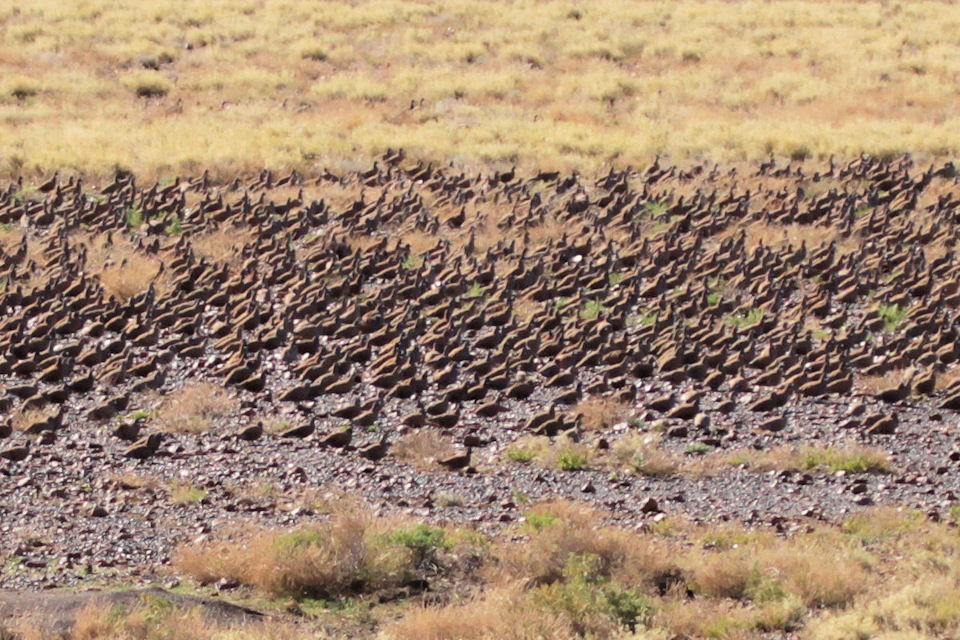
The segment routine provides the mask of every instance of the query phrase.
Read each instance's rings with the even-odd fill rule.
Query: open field
[[[325,2],[212,0],[198,4],[168,1],[40,0],[1,8],[0,171],[7,175],[60,168],[103,177],[119,166],[149,177],[210,170],[218,174],[323,166],[351,169],[388,147],[402,146],[414,157],[438,162],[589,171],[609,163],[639,164],[665,152],[678,161],[701,157],[721,161],[765,158],[770,153],[797,157],[911,152],[945,157],[960,150],[960,122],[955,111],[959,65],[960,6],[938,2],[533,2]]]

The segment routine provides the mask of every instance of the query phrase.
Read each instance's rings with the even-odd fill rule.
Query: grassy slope
[[[771,152],[798,156],[905,150],[943,155],[960,149],[960,127],[953,109],[959,65],[960,7],[938,3],[740,2],[503,2],[493,10],[465,0],[334,2],[212,0],[197,4],[166,0],[89,0],[78,3],[38,0],[18,9],[0,6],[0,174],[66,168],[90,174],[110,172],[117,164],[141,172],[166,174],[208,167],[227,173],[270,166],[348,165],[365,155],[400,145],[419,156],[436,160],[589,170],[610,162],[627,164],[664,151],[679,159],[704,155],[717,160],[755,159]]]

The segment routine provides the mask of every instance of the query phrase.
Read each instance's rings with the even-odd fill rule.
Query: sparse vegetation
[[[209,431],[213,427],[216,420],[229,414],[235,408],[235,401],[229,393],[221,387],[210,383],[203,382],[187,386],[168,395],[156,409],[154,420],[162,430],[173,433],[196,433]]]
[[[750,327],[760,322],[764,318],[764,313],[762,309],[753,308],[744,314],[732,315],[726,318],[727,323],[737,328],[745,328]]]
[[[895,304],[891,305],[885,305],[881,304],[876,309],[877,313],[883,320],[885,329],[890,332],[896,332],[901,326],[907,318],[907,310]]]

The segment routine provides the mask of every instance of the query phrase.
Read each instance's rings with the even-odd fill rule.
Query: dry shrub
[[[449,439],[442,436],[437,432],[432,430],[420,430],[405,435],[392,446],[394,456],[409,463],[421,466],[431,466],[438,460],[457,453]]]
[[[78,612],[68,638],[72,640],[196,640],[210,638],[230,638],[236,640],[289,640],[327,638],[326,634],[318,635],[316,630],[299,629],[292,625],[275,620],[267,622],[227,623],[218,621],[212,616],[205,616],[202,607],[186,608],[157,596],[142,596],[139,604],[128,609],[121,605],[111,607],[95,602],[85,607]]]
[[[592,430],[606,428],[626,421],[630,414],[630,406],[626,403],[607,397],[594,395],[581,400],[576,407],[576,411],[583,416],[582,423],[585,430]]]
[[[659,607],[654,617],[653,627],[662,631],[667,635],[651,637],[685,638],[725,638],[731,640],[758,638],[758,632],[769,632],[777,630],[792,631],[798,626],[804,615],[803,605],[795,599],[788,597],[781,601],[767,603],[759,606],[726,601],[695,598],[691,600],[681,599],[670,601]]]
[[[812,622],[809,628],[809,637],[827,640],[842,640],[848,638],[953,638],[960,632],[960,601],[957,597],[958,584],[955,577],[925,574],[896,591],[881,598],[872,597],[845,611],[822,617]]]
[[[595,559],[594,573],[605,578],[614,578],[626,584],[651,586],[660,585],[665,577],[676,574],[676,566],[669,560],[671,550],[665,541],[652,535],[637,535],[615,527],[600,526],[601,515],[589,507],[566,501],[553,501],[533,507],[526,515],[528,528],[532,530],[527,544],[499,544],[493,552],[497,563],[491,570],[490,577],[502,583],[519,580],[535,586],[554,583],[562,578],[571,558],[578,556],[588,556]]]
[[[820,472],[845,471],[850,473],[889,472],[892,468],[889,455],[882,449],[853,442],[848,442],[835,446],[809,445],[775,447],[763,452],[752,450],[737,451],[724,454],[728,464],[747,464],[751,470],[762,472],[777,470]]]
[[[441,607],[426,607],[413,609],[401,619],[385,628],[384,637],[396,640],[486,640],[495,638],[506,640],[532,640],[538,638],[553,638],[559,640],[573,639],[579,637],[566,623],[561,614],[542,607],[531,607],[521,586],[516,583],[487,590],[483,595],[464,604]]]
[[[205,584],[226,578],[257,587],[274,596],[313,597],[329,597],[371,590],[401,583],[414,569],[414,554],[409,548],[385,544],[380,540],[396,523],[377,519],[359,509],[345,509],[335,514],[329,522],[310,525],[287,531],[250,531],[239,534],[235,539],[198,545],[182,546],[177,552],[174,563],[177,568]]]
[[[109,294],[124,300],[144,292],[157,274],[159,269],[159,263],[135,253],[123,259],[120,263],[105,268],[99,273],[99,278],[105,290]]]
[[[193,237],[190,241],[194,251],[197,255],[215,263],[225,263],[235,267],[239,262],[240,250],[251,237],[248,228],[236,226],[227,226]]]
[[[811,608],[843,606],[853,601],[856,595],[866,588],[868,575],[854,552],[842,546],[828,545],[809,537],[791,540],[759,538],[751,545],[737,545],[721,551],[697,551],[689,553],[684,563],[696,591],[710,597],[751,601],[759,603],[782,600],[789,595],[799,598],[804,605]]]
[[[235,400],[226,390],[212,383],[203,382],[182,388],[166,397],[156,411],[155,418],[158,425],[163,431],[175,433],[196,433],[208,431],[215,420],[228,414],[235,405]]]
[[[660,435],[653,433],[648,434],[632,433],[625,436],[614,444],[612,452],[618,463],[642,475],[653,476],[664,476],[681,472],[684,462],[681,456],[659,449]]]

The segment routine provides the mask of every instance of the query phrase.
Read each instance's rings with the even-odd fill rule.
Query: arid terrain
[[[97,186],[74,177],[10,183],[2,190],[3,321],[2,528],[6,541],[3,586],[20,589],[81,588],[90,584],[187,586],[209,584],[226,593],[250,585],[274,596],[329,599],[394,592],[387,602],[492,597],[485,572],[509,572],[518,537],[578,522],[605,527],[615,539],[637,531],[642,545],[687,543],[694,532],[728,527],[787,546],[804,535],[850,535],[851,522],[873,517],[900,532],[957,520],[958,337],[954,324],[960,299],[954,249],[960,191],[953,164],[918,166],[907,156],[887,161],[864,156],[844,164],[648,165],[586,178],[573,174],[466,173],[413,161],[391,149],[363,172],[261,175],[220,185],[204,176],[142,186],[131,173]],[[613,564],[556,584],[612,578],[613,565],[651,572],[641,583],[616,582],[649,609],[649,627],[677,633],[685,623],[663,613],[706,588],[720,608],[750,598],[704,587],[689,547],[654,571],[629,550],[595,549],[585,548],[560,558],[554,579],[511,573],[530,589],[555,583],[570,562]],[[794,633],[823,605],[809,575],[732,626],[739,632]],[[411,564],[315,577],[353,539],[379,541],[379,550],[350,551],[375,564],[383,554]],[[431,637],[401,611],[387,634]],[[434,556],[454,545],[468,545],[471,560],[445,564]],[[855,576],[883,569],[834,552]],[[829,607],[849,606],[860,591],[843,592]],[[304,549],[331,555],[292,563]],[[618,627],[607,620],[590,634],[609,635]],[[501,576],[495,589],[518,588]]]
[[[233,0],[37,0],[0,7],[0,639],[147,640],[362,638],[389,640],[676,640],[684,639],[917,640],[960,637],[960,273],[956,254],[960,212],[957,5],[935,2],[513,0],[508,2]]]

